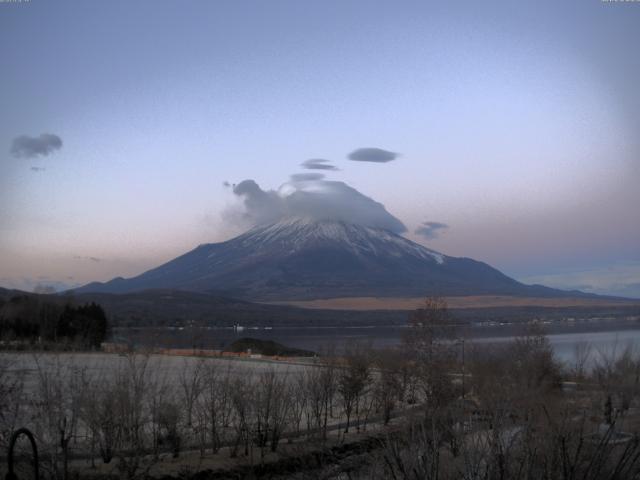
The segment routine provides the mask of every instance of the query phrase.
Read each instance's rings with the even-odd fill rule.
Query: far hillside
[[[302,327],[387,326],[406,324],[409,311],[421,306],[425,298],[399,299],[354,299],[339,299],[335,301],[302,302],[292,305],[257,303],[217,294],[193,292],[178,290],[153,290],[123,294],[93,293],[54,295],[42,295],[0,288],[0,308],[13,297],[27,297],[53,303],[61,307],[68,303],[73,305],[98,304],[103,308],[111,326],[115,328],[146,327],[221,327],[228,328],[238,325],[249,327]],[[535,319],[555,321],[571,318],[615,318],[622,319],[640,317],[640,302],[617,301],[607,300],[598,304],[588,299],[562,304],[560,298],[554,307],[542,302],[523,304],[519,301],[503,302],[482,300],[489,297],[478,297],[473,301],[468,297],[447,297],[451,312],[459,323],[465,323],[493,321],[500,322],[525,322]]]

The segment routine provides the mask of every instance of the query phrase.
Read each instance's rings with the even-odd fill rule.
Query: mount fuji
[[[452,296],[475,295],[499,295],[548,297],[565,296],[567,292],[536,285],[524,285],[486,264],[472,259],[447,256],[429,249],[390,231],[347,222],[294,218],[256,227],[237,237],[221,243],[205,244],[156,268],[129,279],[117,278],[105,283],[89,283],[75,292],[125,293],[153,289],[172,289],[221,294],[257,301],[300,300],[358,296],[401,297],[435,295]]]

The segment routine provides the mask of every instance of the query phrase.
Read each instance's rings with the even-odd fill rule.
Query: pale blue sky
[[[381,203],[410,229],[407,236],[443,253],[482,259],[511,275],[526,279],[550,278],[559,286],[592,285],[595,291],[640,292],[640,135],[640,3],[607,3],[595,0],[519,2],[221,1],[139,1],[81,2],[33,0],[27,3],[0,3],[0,285],[25,287],[46,282],[78,283],[133,275],[203,243],[223,240],[239,232],[222,213],[239,202],[222,183],[253,179],[264,189],[277,189],[308,158],[325,158],[341,168],[327,178],[343,181]],[[44,132],[60,136],[64,146],[46,157],[18,158],[10,153],[12,140],[20,135],[37,137]],[[348,161],[346,155],[359,147],[378,147],[401,153],[397,160],[383,164]],[[424,221],[449,224],[438,238],[425,240],[411,233]],[[604,281],[622,267],[624,282]]]

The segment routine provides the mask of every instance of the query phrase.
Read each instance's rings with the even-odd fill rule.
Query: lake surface
[[[288,346],[320,352],[330,349],[342,351],[354,343],[370,344],[376,348],[392,347],[401,343],[408,330],[402,326],[372,326],[368,327],[294,327],[237,329],[229,328],[162,328],[118,329],[114,332],[114,342],[129,342],[136,345],[157,347],[222,349],[235,340],[244,337],[249,337],[275,341]],[[640,353],[640,322],[629,320],[602,320],[585,322],[548,324],[543,326],[559,359],[571,363],[574,359],[577,346],[588,343],[591,348],[591,361],[602,355],[615,355],[629,345],[636,347]],[[466,326],[458,328],[457,336],[464,338],[467,344],[497,344],[512,341],[516,335],[522,335],[526,330],[527,326],[516,324],[486,326]]]

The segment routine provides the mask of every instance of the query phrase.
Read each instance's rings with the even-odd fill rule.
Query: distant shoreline
[[[606,297],[601,298],[567,297],[527,297],[484,295],[475,295],[473,296],[462,296],[444,297],[450,309],[515,307],[551,307],[555,308],[572,307],[587,307],[640,306],[640,299],[621,299]],[[356,310],[360,311],[373,310],[413,310],[420,307],[424,301],[424,297],[346,297],[323,299],[262,302],[271,305],[285,305],[311,309],[340,310]]]

